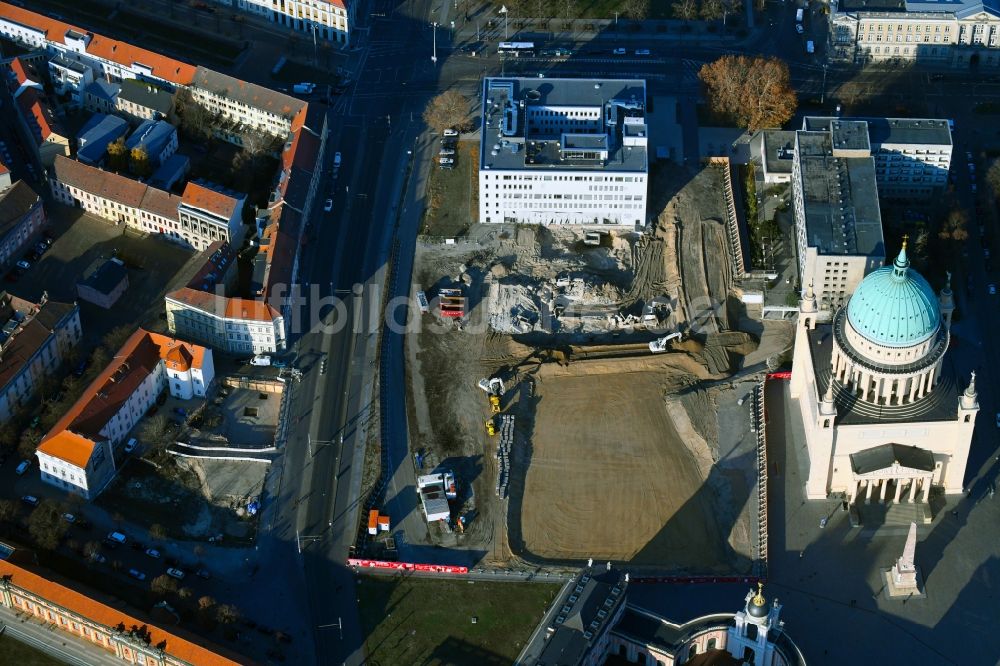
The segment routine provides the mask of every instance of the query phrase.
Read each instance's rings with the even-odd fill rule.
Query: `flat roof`
[[[645,128],[646,84],[641,79],[588,79],[489,77],[483,81],[480,169],[544,171],[548,169],[646,173],[647,169],[647,147],[643,145],[624,145],[623,136],[636,137],[643,135],[636,126],[625,130],[625,117],[643,118],[637,125]],[[529,123],[531,107],[566,107],[566,111],[588,110],[587,117],[570,115],[567,123]],[[562,155],[562,143],[568,139],[573,150],[600,152],[607,151],[607,160],[591,155],[568,158]]]
[[[762,134],[762,152],[767,171],[773,173],[791,173],[793,169],[795,137],[795,132],[786,130],[764,130]]]
[[[796,135],[796,154],[802,183],[806,244],[825,255],[884,256],[884,243],[873,157],[834,157],[830,132],[798,131]]]
[[[93,289],[102,294],[110,294],[127,276],[127,270],[123,262],[115,258],[111,258],[103,263],[80,283]]]
[[[830,117],[809,116],[803,120],[803,129],[812,130],[826,130],[835,122],[863,122],[867,124],[867,133],[872,147],[888,144],[942,145],[952,146],[951,132],[946,119],[891,118],[885,117],[862,117],[841,119]]]

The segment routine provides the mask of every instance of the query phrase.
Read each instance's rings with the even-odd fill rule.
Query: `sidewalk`
[[[77,666],[107,666],[119,665],[123,662],[111,653],[78,637],[72,635],[52,625],[42,623],[36,619],[28,619],[27,615],[18,615],[4,606],[0,606],[0,634],[13,638],[45,653],[60,661]]]

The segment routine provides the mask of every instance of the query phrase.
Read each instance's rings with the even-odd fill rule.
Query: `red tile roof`
[[[67,610],[112,630],[121,624],[128,630],[133,627],[144,627],[148,630],[151,646],[162,645],[165,653],[184,662],[198,666],[239,666],[250,661],[239,656],[240,662],[222,654],[220,650],[199,642],[199,638],[186,639],[102,602],[92,597],[7,561],[0,559],[0,575],[14,585]]]
[[[181,197],[183,203],[198,209],[210,212],[226,219],[231,218],[240,200],[208,188],[192,181],[187,183]]]
[[[65,44],[64,36],[68,30],[91,35],[91,41],[87,48],[87,53],[127,67],[137,63],[150,67],[154,76],[174,83],[188,85],[193,79],[196,68],[189,64],[166,57],[157,53],[97,34],[91,33],[84,29],[17,6],[0,2],[0,17],[44,31],[48,40],[55,43]]]
[[[18,86],[25,84],[29,80],[23,64],[20,58],[18,57],[12,60],[9,65],[15,76]]]
[[[279,316],[277,310],[264,301],[234,297],[227,297],[217,296],[213,293],[201,291],[187,286],[167,294],[168,298],[200,310],[225,318],[251,320],[270,323]]]
[[[181,197],[163,190],[147,186],[142,199],[141,208],[146,211],[172,220],[178,220],[177,208],[181,202]]]
[[[160,361],[179,348],[186,349],[189,357],[188,366],[198,367],[202,365],[205,348],[146,331],[140,328],[129,337],[110,362],[83,392],[78,400],[57,422],[43,439],[37,450],[84,468],[96,441],[103,439],[99,432],[120,409],[122,405],[154,370]]]
[[[38,132],[34,134],[34,128],[32,128],[35,138],[40,143],[44,142],[53,134],[65,136],[51,112],[47,103],[34,88],[25,88],[16,100],[29,126],[32,124],[30,119],[33,118],[38,127]]]

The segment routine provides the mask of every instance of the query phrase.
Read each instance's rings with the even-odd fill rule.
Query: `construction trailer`
[[[440,472],[434,474],[419,476],[417,480],[417,486],[426,518],[428,522],[434,522],[440,520],[450,521],[450,509],[448,499],[455,499],[457,495],[455,488],[454,474],[450,472]]]
[[[368,534],[373,536],[377,534],[378,530],[378,525],[379,511],[374,509],[369,511],[368,520]]]
[[[439,292],[439,309],[441,317],[447,317],[460,318],[465,316],[465,298],[462,294],[462,290],[458,288],[442,288]]]

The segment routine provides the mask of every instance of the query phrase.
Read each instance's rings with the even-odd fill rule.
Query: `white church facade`
[[[823,323],[811,285],[800,300],[790,392],[798,404],[804,428],[810,469],[804,490],[808,499],[823,499],[841,492],[849,504],[866,501],[917,503],[925,520],[931,519],[927,504],[932,485],[941,487],[946,494],[961,493],[978,407],[974,376],[965,387],[947,359],[954,300],[949,282],[938,295],[920,274],[909,267],[905,243],[892,265],[868,274],[845,304]]]

